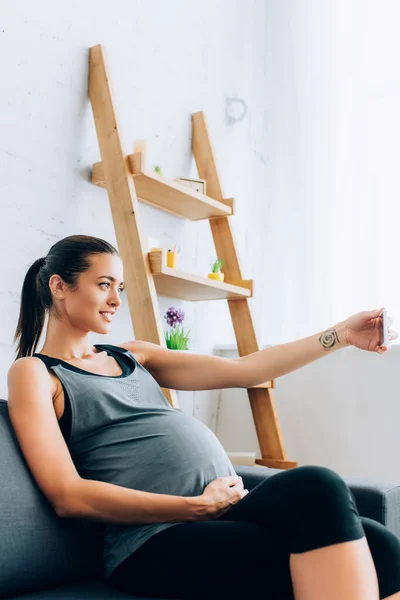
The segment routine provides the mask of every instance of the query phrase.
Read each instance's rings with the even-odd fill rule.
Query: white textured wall
[[[386,306],[393,320],[393,329],[400,331],[400,280],[398,276],[398,254],[399,192],[398,159],[400,81],[398,73],[400,3],[395,0],[308,0],[267,3],[265,63],[266,80],[265,125],[266,187],[256,206],[254,246],[257,259],[250,264],[257,286],[257,329],[262,346],[289,342],[322,331],[354,313]],[[396,343],[386,356],[371,355],[354,348],[343,350],[276,380],[275,399],[288,457],[302,464],[317,464],[330,467],[342,474],[400,481],[398,424],[400,420],[398,367],[400,347]],[[217,434],[228,451],[259,451],[245,391],[228,389],[220,394]],[[236,356],[232,349],[227,355]]]
[[[21,287],[28,266],[64,236],[81,233],[98,236],[116,243],[107,193],[90,183],[90,168],[100,157],[91,106],[88,97],[88,47],[101,43],[106,51],[125,151],[130,154],[137,139],[148,139],[149,165],[159,164],[166,176],[198,176],[191,152],[191,113],[205,111],[215,150],[225,195],[236,198],[237,214],[233,225],[243,263],[248,262],[250,232],[246,224],[263,189],[264,98],[265,64],[265,6],[263,2],[238,0],[207,1],[197,4],[176,0],[171,2],[131,0],[70,2],[62,3],[39,0],[33,3],[27,0],[16,3],[1,2],[0,43],[0,70],[2,74],[2,92],[0,96],[0,186],[1,202],[0,239],[1,263],[0,312],[3,316],[0,331],[0,397],[6,397],[6,374],[14,358],[12,339],[18,318]],[[140,208],[144,232],[166,246],[176,241],[181,248],[181,265],[184,270],[205,275],[215,254],[208,222],[189,223],[141,204]],[[160,298],[160,309],[163,315],[168,305],[183,306],[186,312],[186,323],[191,332],[193,350],[211,353],[214,343],[235,338],[225,302],[184,303]],[[182,408],[195,414],[215,429],[216,404],[214,392],[188,393],[180,394]],[[93,335],[92,343],[116,343],[133,339],[133,333],[126,299],[108,337]],[[243,100],[247,108],[245,119],[239,120],[242,105],[234,99]]]

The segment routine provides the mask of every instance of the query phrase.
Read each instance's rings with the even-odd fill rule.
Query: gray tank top
[[[138,362],[130,351],[112,345],[114,355],[116,351],[132,360],[133,371],[126,376],[104,376],[87,372],[62,361],[50,367],[62,383],[68,395],[71,409],[71,433],[67,442],[70,453],[78,472],[82,478],[106,482],[141,491],[189,497],[201,495],[208,483],[221,476],[235,475],[235,470],[220,442],[211,430],[199,420],[170,405],[153,376]],[[104,576],[108,580],[113,570],[152,536],[179,522],[167,522],[150,524],[105,524]],[[107,349],[107,345],[94,345],[99,348]]]

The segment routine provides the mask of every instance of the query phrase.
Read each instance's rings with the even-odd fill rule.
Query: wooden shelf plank
[[[248,387],[249,388],[239,388],[242,389],[248,389],[246,390],[253,389],[258,389],[256,388],[265,389],[271,389],[275,387],[274,385],[274,381],[272,380],[270,381],[264,382],[260,384]],[[227,389],[238,389],[236,388],[224,388]]]
[[[252,281],[248,280],[243,280],[243,286],[233,285],[229,283],[221,282],[204,277],[183,272],[165,265],[165,251],[155,250],[148,253],[150,265],[156,289],[158,295],[192,301],[197,301],[223,299],[240,299],[247,298],[252,296]]]
[[[279,469],[285,470],[295,468],[299,465],[297,461],[283,460],[271,458],[256,458],[255,461],[256,465],[263,466],[270,468]]]
[[[143,168],[143,153],[137,152],[127,157],[128,167],[133,177],[136,193],[138,200],[181,218],[185,218],[193,221],[225,217],[233,215],[233,199],[216,200],[179,183]],[[93,164],[92,175],[92,183],[102,187],[106,187],[102,162]]]
[[[266,389],[270,389],[274,388],[274,384],[273,379],[272,381],[268,381],[257,385],[252,386],[249,388],[247,389],[253,389],[257,388]]]

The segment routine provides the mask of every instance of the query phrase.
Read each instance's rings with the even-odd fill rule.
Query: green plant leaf
[[[211,263],[211,272],[216,273],[220,272],[221,267],[225,264],[225,263],[224,259],[217,259]]]
[[[182,326],[177,326],[176,328],[172,328],[172,327],[165,331],[165,336],[166,344],[167,348],[172,349],[181,350],[185,350],[189,349],[189,335],[190,330],[186,332]]]

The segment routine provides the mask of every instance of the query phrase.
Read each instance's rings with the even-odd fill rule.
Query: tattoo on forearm
[[[328,350],[334,347],[335,345],[340,343],[338,335],[335,329],[330,329],[321,334],[320,338],[319,336],[319,341],[325,350]]]

